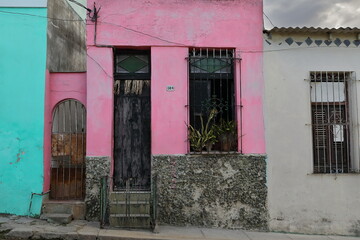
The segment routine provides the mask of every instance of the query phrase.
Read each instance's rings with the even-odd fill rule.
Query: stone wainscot
[[[180,225],[186,225],[240,229],[257,230],[268,230],[267,194],[266,177],[266,157],[263,155],[248,155],[232,154],[212,155],[203,154],[201,155],[183,155],[179,156],[169,155],[161,155],[153,156],[152,163],[152,175],[157,183],[158,213],[158,223],[182,226]]]
[[[86,220],[96,221],[100,220],[100,196],[101,182],[101,178],[105,176],[109,176],[110,172],[110,157],[86,157],[86,195],[85,199],[86,209]]]

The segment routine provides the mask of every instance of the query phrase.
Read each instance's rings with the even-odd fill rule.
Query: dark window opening
[[[190,97],[189,102],[190,118],[189,131],[190,151],[194,152],[211,151],[217,151],[228,152],[237,150],[237,129],[235,115],[234,67],[234,51],[227,49],[223,50],[217,49],[193,49],[189,54],[189,77]]]
[[[351,171],[350,160],[350,129],[348,91],[348,82],[350,78],[350,72],[310,72],[311,101],[312,119],[313,142],[314,173],[347,173]]]

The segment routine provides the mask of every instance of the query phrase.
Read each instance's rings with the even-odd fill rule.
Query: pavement
[[[11,215],[9,216],[0,216],[0,239],[18,240],[25,239],[32,239],[73,240],[181,240],[271,240],[353,240],[360,239],[360,237],[332,236],[328,235],[312,235],[266,232],[258,232],[239,230],[211,229],[209,228],[189,227],[159,226],[159,233],[154,233],[149,230],[135,230],[113,229],[101,229],[99,222],[90,222],[83,220],[75,220],[66,225],[50,223],[44,220],[32,218]]]

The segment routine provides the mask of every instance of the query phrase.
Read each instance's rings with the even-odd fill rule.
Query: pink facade
[[[86,106],[86,73],[51,73],[47,72],[46,77],[45,103],[45,107],[44,138],[44,184],[43,191],[45,192],[50,189],[50,173],[51,151],[51,135],[52,117],[53,111],[57,104],[62,101],[68,99],[75,99],[79,101]]]
[[[187,134],[185,122],[187,122],[187,97],[188,93],[186,81],[188,72],[180,70],[187,69],[187,64],[188,48],[182,47],[151,47],[152,76],[151,95],[151,113],[152,125],[151,129],[152,137],[152,154],[178,154],[187,152]],[[166,85],[171,85],[175,87],[175,92],[166,92]]]
[[[188,63],[186,59],[190,48],[220,48],[235,49],[237,57],[243,59],[236,63],[235,80],[237,113],[241,139],[238,150],[245,154],[265,154],[263,114],[262,36],[263,23],[262,18],[262,0],[245,1],[241,0],[186,0],[182,1],[174,0],[124,0],[120,1],[104,0],[97,0],[96,4],[100,9],[96,32],[94,23],[87,25],[87,43],[88,47],[87,72],[87,156],[113,156],[113,127],[113,54],[112,47],[135,49],[151,49],[151,55],[151,150],[152,154],[184,154],[188,153],[187,130],[186,124],[188,116]],[[175,91],[171,92],[166,91],[167,84],[175,86]],[[93,2],[89,1],[88,7],[93,8]],[[240,116],[240,105],[242,105],[242,116]]]
[[[112,76],[113,68],[113,52],[111,48],[106,48],[88,47],[87,52],[88,57],[87,62],[88,71],[87,74],[87,150],[87,156],[112,156],[113,109],[113,80]]]

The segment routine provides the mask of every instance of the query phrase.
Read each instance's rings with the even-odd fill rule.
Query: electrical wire
[[[265,13],[263,10],[263,14],[268,20],[273,27],[275,27],[275,26],[271,20]]]
[[[97,65],[101,68],[104,73],[110,78],[113,78],[111,77],[113,76],[108,73],[107,72],[101,65],[101,64],[88,54],[87,55],[88,57],[93,60],[96,64]]]
[[[119,24],[116,24],[108,22],[98,21],[98,23],[102,23],[111,25],[123,28],[124,29],[130,31],[147,36],[158,40],[172,44],[183,46],[187,46],[185,47],[189,46],[181,43],[180,43],[164,39],[150,34],[133,29],[127,27]]]
[[[102,21],[98,21],[98,23],[101,23],[110,25],[120,27],[126,30],[150,37],[161,41],[176,45],[181,46],[189,47],[189,45],[172,41],[156,36],[140,31],[131,28],[118,24]],[[239,50],[236,52],[243,53],[261,53],[274,52],[287,51],[304,49],[319,48],[339,48],[339,47],[339,46],[307,46],[305,47],[295,47],[279,49],[267,50],[249,50],[245,51]],[[84,20],[67,19],[63,19],[55,18],[44,16],[39,15],[31,14],[16,12],[12,12],[0,10],[0,13],[12,14],[19,15],[23,15],[33,17],[47,18],[48,19],[62,21],[76,21],[83,22]],[[340,46],[341,47],[344,48],[353,48],[358,49],[358,47],[354,47]],[[266,16],[271,23],[274,27],[275,27],[265,13],[264,12],[265,18]],[[86,25],[95,25],[92,23],[86,23]],[[109,45],[108,47],[113,47]]]
[[[0,10],[0,13],[10,14],[19,15],[34,17],[44,18],[53,20],[66,21],[75,21],[82,22],[85,20],[79,19],[63,19],[55,18],[39,15],[25,13],[15,12],[6,11]]]
[[[188,46],[186,45],[181,43],[175,42],[158,37],[150,34],[146,33],[133,29],[129,28],[125,26],[108,22],[105,22],[99,21],[97,22],[115,26],[120,27],[129,31],[130,31],[147,36],[158,40],[172,44],[183,46]],[[63,19],[55,18],[39,15],[24,13],[16,12],[12,12],[0,10],[0,13],[11,14],[28,16],[35,17],[44,18],[53,20],[64,21],[76,21],[83,22],[83,20],[67,19]],[[89,25],[95,25],[93,24],[86,24]]]
[[[67,0],[81,7],[86,10],[88,10],[86,11],[90,13],[93,11],[82,4],[78,2],[75,0]]]

